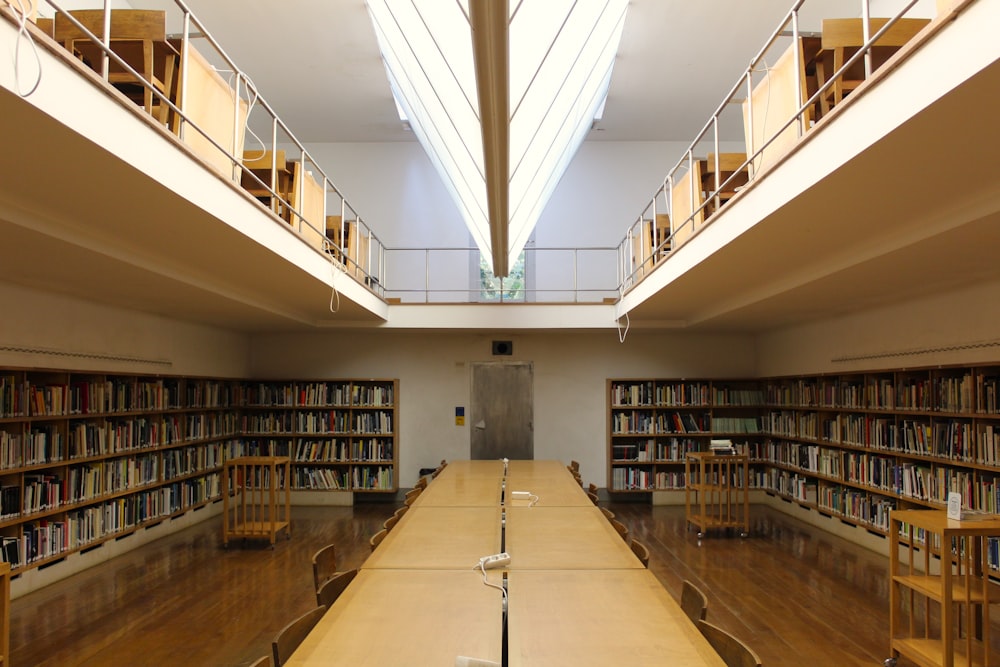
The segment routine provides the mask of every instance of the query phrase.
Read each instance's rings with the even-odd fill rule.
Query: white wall
[[[385,245],[391,248],[472,247],[471,238],[458,211],[421,146],[414,142],[348,144],[310,144],[307,149]],[[613,142],[591,141],[583,144],[556,189],[535,230],[535,247],[618,247],[628,228],[639,216],[670,168],[676,163],[688,145],[676,142]],[[438,252],[430,254],[432,287],[452,287],[458,291],[471,288],[470,253]],[[425,268],[423,252],[390,252],[387,257],[389,291],[424,286]],[[572,253],[544,253],[534,263],[536,288],[569,289],[572,285]],[[616,254],[611,250],[601,253],[584,253],[578,256],[581,287],[616,287]],[[453,296],[465,301],[465,292],[454,292]]]
[[[580,461],[585,481],[606,485],[607,410],[606,379],[618,377],[744,377],[752,374],[754,362],[753,342],[749,336],[631,332],[621,345],[615,331],[566,333],[562,332],[520,334],[370,331],[358,332],[255,336],[251,342],[252,374],[256,377],[400,378],[399,435],[400,485],[412,486],[421,467],[434,467],[440,460],[469,458],[469,425],[476,417],[470,414],[470,362],[498,360],[490,355],[492,339],[512,340],[514,355],[503,359],[534,362],[534,392],[535,458]],[[454,408],[466,407],[466,426],[455,426]]]
[[[763,376],[865,370],[950,364],[995,363],[1000,356],[1000,282],[990,282],[934,295],[760,335],[757,342],[758,374]],[[844,362],[840,357],[868,357]]]
[[[0,312],[4,313],[0,336],[0,366],[14,366],[159,374],[202,375],[225,377],[245,377],[248,370],[249,340],[247,335],[100,304],[66,296],[0,283]],[[44,350],[53,353],[39,354],[9,348]],[[135,360],[118,360],[122,356]]]

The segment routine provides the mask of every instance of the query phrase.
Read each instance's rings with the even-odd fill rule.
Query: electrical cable
[[[621,318],[616,319],[616,324],[618,331],[619,341],[622,345],[624,342],[630,327],[630,319],[627,311],[624,316],[626,320],[626,326],[623,332],[620,324]]]
[[[483,577],[483,583],[488,586],[497,589],[501,591],[503,598],[503,602],[504,610],[506,611],[508,602],[507,591],[502,585],[492,583],[488,579],[484,563],[481,562],[472,568],[474,569],[480,569]]]
[[[18,24],[18,38],[15,45],[14,56],[14,65],[15,87],[22,98],[26,98],[33,94],[39,87],[42,76],[42,66],[37,46],[27,27],[28,16],[34,9],[34,0],[27,0],[27,10],[23,0],[4,0],[14,13]],[[36,62],[36,79],[33,85],[26,92],[22,90],[20,72],[21,68],[20,64],[21,44],[25,39],[30,46]],[[12,2],[16,2],[16,7]]]
[[[331,266],[331,287],[332,291],[330,299],[329,308],[331,313],[335,314],[339,311],[340,303],[340,297],[336,285],[336,279],[338,271],[338,265],[335,257],[333,253],[328,253]],[[336,306],[333,305],[336,299]],[[323,247],[326,248],[326,243]]]

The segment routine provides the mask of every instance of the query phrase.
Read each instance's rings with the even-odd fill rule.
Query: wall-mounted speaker
[[[495,356],[511,356],[513,347],[511,341],[492,341],[492,354]]]

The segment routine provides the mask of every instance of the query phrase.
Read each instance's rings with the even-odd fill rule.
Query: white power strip
[[[505,552],[483,557],[479,560],[479,564],[478,566],[484,569],[491,569],[504,567],[510,564],[511,560],[510,554]]]
[[[515,499],[526,500],[530,500],[532,496],[531,492],[527,491],[512,491],[512,498]]]

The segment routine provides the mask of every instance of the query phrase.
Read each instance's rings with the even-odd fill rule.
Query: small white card
[[[950,492],[948,496],[948,501],[947,518],[955,520],[962,520],[962,497],[960,493],[956,492]]]

